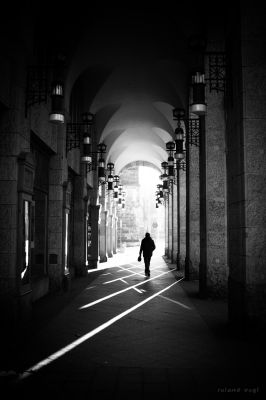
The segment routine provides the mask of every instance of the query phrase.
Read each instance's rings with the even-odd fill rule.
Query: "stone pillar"
[[[164,204],[165,210],[165,257],[168,257],[169,242],[168,223],[168,203],[167,196],[165,196]]]
[[[100,233],[99,242],[100,262],[106,262],[107,260],[107,239],[108,219],[108,211],[104,210],[101,211]]]
[[[228,282],[229,316],[230,323],[242,325],[252,320],[252,325],[266,323],[266,275],[265,271],[266,243],[265,225],[266,221],[266,135],[266,103],[265,90],[266,74],[265,43],[266,39],[265,26],[265,9],[264,5],[253,7],[252,3],[246,3],[242,7],[241,21],[231,20],[232,31],[228,32],[228,37],[234,37],[234,42],[228,41],[228,47],[230,74],[228,78],[227,119],[227,132],[226,136],[228,148],[227,159],[228,209],[228,238],[229,278]],[[238,78],[229,80],[232,76]]]
[[[206,199],[207,239],[206,243],[207,247],[207,256],[206,263],[207,265],[206,274],[207,293],[216,296],[225,296],[227,292],[228,269],[227,262],[227,236],[226,213],[226,183],[225,150],[225,125],[223,104],[224,100],[224,93],[206,90],[206,100],[208,107],[206,118],[206,128],[205,132],[206,138]]]
[[[84,216],[86,211],[87,205],[84,199],[84,176],[76,176],[75,179],[74,201],[74,236],[73,240],[74,246],[74,267],[76,276],[81,276],[86,275],[87,271],[85,256],[86,252],[85,247],[86,245],[85,240],[86,236],[85,234],[86,224],[86,220]]]
[[[18,169],[17,158],[14,153],[15,145],[17,139],[17,135],[5,132],[1,126],[0,139],[0,308],[3,324],[3,330],[10,329],[12,332],[16,320],[18,311],[17,302],[18,295],[17,290],[17,286],[18,274],[16,270],[17,235],[18,205],[17,180]],[[10,144],[8,141],[10,136]]]
[[[171,189],[171,193],[169,193],[169,197],[168,214],[168,257],[171,261],[172,262],[173,241],[172,235],[173,233],[173,213],[172,215],[173,208],[172,210],[173,204],[173,196],[172,187]],[[170,187],[170,184],[169,185]]]
[[[117,234],[118,228],[117,224],[118,218],[116,214],[116,208],[117,207],[113,206],[113,254],[116,254],[117,252]]]
[[[100,205],[90,205],[90,210],[91,216],[90,214],[91,224],[91,235],[92,239],[91,244],[91,254],[88,263],[89,268],[97,268],[99,260],[99,219]]]
[[[113,216],[111,213],[108,217],[108,224],[107,228],[108,232],[107,241],[107,254],[109,258],[113,257]]]
[[[173,263],[177,263],[178,242],[178,212],[177,207],[178,209],[177,191],[178,187],[177,182],[173,185],[173,216],[172,220],[173,224],[173,244],[172,255]]]
[[[199,189],[199,147],[197,146],[188,144],[189,148],[189,170],[188,168],[189,177],[188,181],[189,187],[189,196],[187,200],[189,203],[188,211],[189,213],[189,262],[188,266],[189,270],[189,279],[199,279],[200,248],[200,212]]]
[[[199,188],[200,196],[200,252],[199,275],[199,293],[201,297],[207,297],[207,213],[206,206],[207,208],[206,197],[206,188],[207,184],[206,179],[206,145],[205,122],[205,116],[200,116],[200,136],[199,159],[199,172],[200,190]]]
[[[266,274],[265,270],[266,250],[266,231],[265,227],[266,221],[266,139],[265,135],[266,125],[266,98],[265,93],[266,73],[265,44],[266,38],[265,25],[266,11],[262,4],[254,11],[251,3],[243,13],[242,61],[243,65],[242,73],[243,79],[243,104],[245,104],[243,119],[244,141],[245,179],[246,199],[245,204],[246,226],[245,234],[246,248],[246,312],[247,320],[266,324]]]
[[[67,161],[64,155],[65,143],[65,128],[60,126],[61,127],[52,127],[53,134],[57,135],[58,143],[58,153],[50,158],[49,185],[49,199],[48,234],[48,273],[50,285],[50,289],[53,291],[61,288],[63,282],[65,270],[65,220],[66,218],[64,208],[64,192],[63,182],[67,182]]]
[[[186,251],[186,172],[181,169],[179,172],[179,179],[180,193],[179,197],[180,203],[180,253],[179,262],[181,269],[184,269],[185,265]]]

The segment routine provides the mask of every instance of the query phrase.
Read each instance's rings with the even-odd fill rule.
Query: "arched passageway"
[[[7,15],[1,26],[0,121],[0,261],[0,309],[5,328],[4,337],[17,339],[20,328],[31,319],[35,304],[47,296],[68,289],[81,277],[86,278],[95,269],[100,271],[123,252],[123,243],[133,241],[133,203],[141,200],[140,181],[134,178],[133,169],[150,166],[158,173],[160,180],[151,188],[151,174],[146,183],[153,195],[139,209],[139,231],[134,233],[138,244],[145,230],[157,229],[158,222],[153,215],[163,215],[164,246],[161,255],[188,284],[194,282],[197,295],[203,299],[222,299],[227,306],[227,323],[249,333],[250,326],[265,328],[265,250],[266,187],[265,182],[265,59],[263,49],[265,41],[265,7],[251,4],[225,4],[218,12],[207,4],[179,4],[178,13],[162,5],[149,7],[135,5],[128,9],[107,7],[79,8],[75,5],[64,7],[63,18],[60,4],[54,4],[53,10],[40,8],[38,3],[22,5]]]

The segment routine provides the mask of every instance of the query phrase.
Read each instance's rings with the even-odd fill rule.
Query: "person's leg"
[[[145,256],[144,258],[145,268],[145,274],[146,276],[149,272],[149,262],[148,257]]]
[[[148,269],[148,274],[150,277],[150,263],[151,257],[148,257],[148,266],[147,271]]]

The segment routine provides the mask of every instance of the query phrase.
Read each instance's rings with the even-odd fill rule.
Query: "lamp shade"
[[[107,146],[103,143],[99,143],[97,146],[98,150],[98,152],[103,153],[107,152],[106,151]]]
[[[177,127],[175,130],[176,140],[182,140],[184,136],[184,132],[182,127]]]
[[[174,119],[178,119],[179,120],[184,118],[185,116],[185,110],[182,108],[177,108],[173,109],[173,117]]]
[[[104,167],[98,167],[98,178],[99,182],[104,182],[105,180],[105,171]]]
[[[170,151],[173,151],[175,148],[175,143],[172,141],[168,142],[166,144],[166,149]]]
[[[176,153],[174,155],[175,159],[182,159],[184,158],[183,145],[183,140],[179,140],[181,139],[177,140],[176,141]]]

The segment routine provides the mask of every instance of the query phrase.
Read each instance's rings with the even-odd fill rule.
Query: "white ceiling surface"
[[[106,65],[110,67],[110,72],[105,76],[93,98],[90,97],[93,77],[87,75],[84,68],[84,80],[79,87],[83,87],[83,97],[84,107],[96,115],[96,125],[98,142],[103,142],[107,145],[106,162],[114,162],[117,175],[129,162],[142,161],[148,162],[161,169],[161,162],[167,160],[167,153],[165,149],[165,143],[173,139],[175,126],[172,115],[173,108],[185,106],[186,102],[186,69],[184,63],[176,60],[169,61],[167,51],[164,58],[162,55],[164,47],[162,42],[159,58],[154,48],[152,54],[147,53],[147,47],[139,53],[138,46],[132,45],[131,51],[127,47],[127,51],[115,41],[111,51],[105,46],[97,46],[98,54],[95,49],[95,57],[90,57],[95,63],[97,74],[97,65]],[[144,38],[140,36],[140,43],[143,48]],[[102,58],[96,57],[106,55],[106,64]],[[150,44],[155,44],[149,35]],[[80,52],[84,57],[85,52]],[[97,113],[99,118],[97,124]]]

